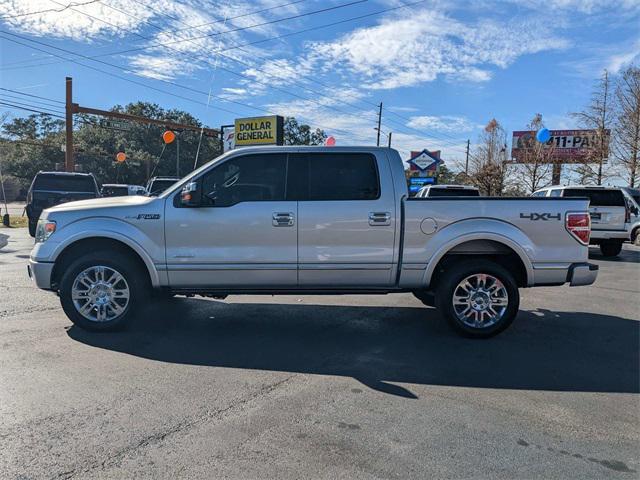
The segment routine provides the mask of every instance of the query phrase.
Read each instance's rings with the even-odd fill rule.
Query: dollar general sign
[[[265,117],[259,117],[235,119],[235,146],[262,145],[283,145],[283,134],[284,118],[281,116],[269,116]]]

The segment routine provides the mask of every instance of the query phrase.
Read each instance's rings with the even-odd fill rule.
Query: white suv
[[[591,186],[559,186],[555,185],[541,189],[533,193],[533,197],[585,197],[590,199],[591,232],[590,245],[599,245],[603,256],[611,257],[616,256],[620,253],[624,241],[629,239],[629,232],[630,212],[622,190],[615,187]]]

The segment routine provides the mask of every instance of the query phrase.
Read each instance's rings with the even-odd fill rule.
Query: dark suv
[[[67,202],[92,198],[96,198],[100,196],[98,185],[93,175],[84,173],[50,172],[38,172],[34,178],[27,194],[26,212],[29,220],[29,234],[34,237],[39,216],[44,209]]]

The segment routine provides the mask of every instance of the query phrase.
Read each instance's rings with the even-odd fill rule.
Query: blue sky
[[[534,113],[541,113],[548,128],[570,128],[576,126],[569,114],[587,104],[593,83],[606,67],[614,76],[626,65],[640,60],[640,1],[506,0],[463,2],[445,1],[311,0],[210,1],[198,0],[75,0],[68,9],[69,0],[0,0],[1,87],[64,101],[64,76],[73,76],[76,103],[101,108],[141,100],[156,102],[164,107],[186,109],[209,126],[231,123],[235,117],[275,114],[292,115],[335,136],[338,144],[370,144],[375,141],[376,105],[383,101],[383,132],[393,132],[393,144],[405,158],[410,150],[440,149],[449,164],[463,157],[467,138],[474,143],[486,122],[494,116],[509,131],[523,129]],[[14,115],[29,114],[12,107],[1,107]],[[64,59],[72,59],[105,72],[90,69]],[[109,72],[138,83],[132,83],[105,73]]]

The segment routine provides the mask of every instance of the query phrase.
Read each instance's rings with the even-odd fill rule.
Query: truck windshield
[[[616,206],[625,207],[625,202],[623,193],[619,190],[579,189],[565,189],[563,197],[586,197],[590,199],[590,206]]]
[[[88,176],[56,175],[37,175],[33,186],[33,190],[63,191],[68,192],[95,192],[96,188],[95,183],[92,177]]]

